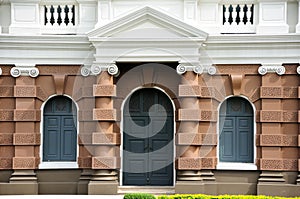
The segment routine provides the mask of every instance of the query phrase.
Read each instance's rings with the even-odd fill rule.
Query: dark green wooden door
[[[77,136],[76,121],[77,123],[76,113],[77,111],[71,99],[61,96],[58,97],[55,97],[47,102],[44,111],[44,126],[43,149],[43,161],[76,161],[77,140]]]
[[[219,160],[222,162],[234,162],[253,163],[253,145],[254,141],[253,130],[253,110],[249,102],[243,98],[239,97],[233,97],[226,100],[222,105],[220,109],[219,126],[220,130],[219,141]]]
[[[142,89],[137,91],[127,100],[124,110],[124,116],[123,163],[123,185],[134,185],[143,186],[147,185],[154,186],[168,186],[173,185],[173,135],[174,131],[173,112],[172,104],[167,96],[162,92],[156,89]]]

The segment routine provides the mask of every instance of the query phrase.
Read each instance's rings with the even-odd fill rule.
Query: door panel
[[[46,103],[44,110],[44,125],[43,148],[43,161],[76,161],[77,153],[77,129],[76,125],[77,119],[76,113],[73,109],[72,111],[73,103],[71,100],[67,98],[62,96],[58,96],[53,98]]]
[[[227,162],[238,162],[253,163],[253,147],[254,143],[253,130],[253,112],[250,104],[245,99],[241,99],[237,97],[234,97],[229,99],[223,103],[220,109],[219,126],[220,131],[219,140],[219,157],[220,161]]]
[[[124,119],[123,160],[123,185],[138,185],[140,186],[147,185],[167,186],[173,184],[173,121],[173,114],[170,110],[171,105],[169,99],[161,92],[154,89],[143,89],[138,91],[131,96],[131,99],[126,102],[124,112]],[[162,111],[167,110],[167,117],[162,117]],[[165,109],[159,106],[152,107],[156,104],[164,105]],[[151,119],[149,115],[149,110],[151,110]],[[129,107],[130,111],[125,109]]]

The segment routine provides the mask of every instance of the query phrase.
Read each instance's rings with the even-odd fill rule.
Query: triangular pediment
[[[164,39],[169,38],[169,39],[176,38],[194,38],[198,40],[206,40],[208,34],[191,25],[187,24],[180,20],[172,17],[153,8],[149,7],[145,7],[135,11],[127,15],[113,21],[107,24],[97,28],[89,32],[88,35],[89,38],[126,38],[130,39],[135,38],[137,39],[142,38]]]

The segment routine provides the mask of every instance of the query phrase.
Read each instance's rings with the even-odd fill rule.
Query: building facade
[[[252,194],[300,196],[300,145],[299,120],[300,28],[300,0],[246,0],[242,1],[202,0],[66,0],[43,1],[39,0],[0,0],[0,187],[0,194],[117,194],[140,191],[160,193]]]

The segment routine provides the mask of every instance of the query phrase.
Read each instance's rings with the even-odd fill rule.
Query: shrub
[[[158,199],[288,199],[288,198],[282,197],[263,196],[242,195],[223,195],[215,196],[200,194],[175,194],[177,195],[173,195],[165,196],[167,195],[158,196]],[[300,199],[300,197],[295,197],[293,198],[289,198],[290,199]]]
[[[129,193],[131,194],[126,194],[124,195],[124,199],[156,199],[156,197],[154,195],[145,193]]]

